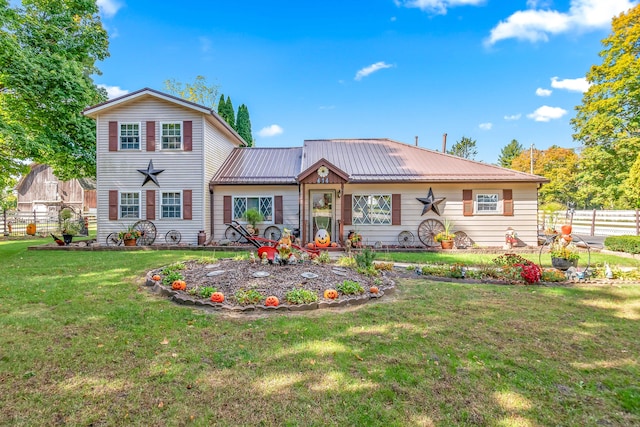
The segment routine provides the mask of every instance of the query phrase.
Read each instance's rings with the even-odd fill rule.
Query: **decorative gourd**
[[[215,303],[220,303],[224,302],[225,298],[222,292],[214,292],[211,296],[211,301]]]
[[[279,304],[279,300],[277,297],[273,296],[270,296],[266,298],[264,306],[270,306],[277,307]]]
[[[374,294],[378,294],[379,292],[379,288],[376,286],[371,286],[370,289],[370,293]]]
[[[29,223],[26,228],[26,234],[31,235],[35,235],[36,233],[36,225],[33,223]]]
[[[324,291],[324,298],[327,299],[334,299],[338,298],[338,292],[334,289],[328,289]]]
[[[572,230],[572,226],[568,224],[561,226],[561,231],[563,235],[567,235],[571,234]]]
[[[314,244],[313,242],[309,242],[307,245],[307,248],[312,249],[316,246]]]
[[[324,248],[328,247],[330,245],[331,241],[329,232],[325,229],[319,229],[316,234],[315,237],[315,244],[317,247]]]
[[[161,280],[161,276],[157,274],[152,276],[152,280],[156,281],[160,281]]]
[[[331,247],[336,248],[338,246],[337,243],[338,242],[332,242],[331,245]]]
[[[174,280],[172,284],[172,289],[175,290],[186,290],[186,282],[183,280]]]

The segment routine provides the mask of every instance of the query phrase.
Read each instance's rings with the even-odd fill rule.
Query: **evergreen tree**
[[[511,168],[513,159],[519,156],[524,150],[523,146],[514,138],[509,144],[502,148],[500,155],[498,158],[498,165],[507,168]]]
[[[447,153],[453,155],[460,157],[473,160],[477,154],[476,141],[470,138],[466,137],[462,137],[461,140],[455,143]]]
[[[241,104],[238,110],[236,125],[236,129],[239,135],[244,139],[247,144],[247,147],[253,147],[253,141],[251,128],[251,124],[249,116],[249,111],[245,104]]]
[[[225,119],[228,124],[235,130],[237,130],[236,127],[235,113],[234,110],[230,96],[227,96],[227,99],[225,107],[226,112],[225,115]]]
[[[226,103],[224,94],[221,94],[218,104],[217,114],[224,120],[227,121],[226,116],[227,109],[226,108]]]

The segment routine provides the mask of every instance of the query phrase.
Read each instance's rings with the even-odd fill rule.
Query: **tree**
[[[166,90],[170,93],[192,102],[214,109],[216,100],[218,94],[219,86],[208,84],[205,76],[197,75],[193,84],[188,83],[184,84],[174,79],[169,79],[164,82]]]
[[[244,139],[247,144],[247,147],[253,147],[253,140],[251,128],[251,124],[249,116],[249,111],[245,104],[243,104],[238,108],[238,112],[236,122],[236,129],[239,135]]]
[[[575,131],[574,138],[583,145],[580,178],[582,182],[581,189],[582,194],[596,204],[607,207],[622,207],[625,182],[640,150],[640,69],[640,4],[612,20],[612,33],[602,41],[604,48],[599,54],[602,59],[602,64],[592,66],[586,78],[592,84],[583,97],[581,106],[576,107],[577,113],[571,124]]]
[[[225,98],[224,94],[221,94],[220,97],[218,104],[217,111],[218,115],[224,120],[228,122],[226,117],[227,111]]]
[[[624,188],[625,196],[629,205],[634,208],[640,208],[640,153],[639,153],[631,169],[628,177],[624,183]]]
[[[523,146],[514,138],[509,144],[502,148],[500,155],[498,158],[498,165],[507,168],[511,168],[513,159],[520,155],[524,150]]]
[[[10,175],[20,168],[20,161],[33,161],[50,165],[60,179],[95,175],[95,122],[81,114],[84,109],[107,99],[106,91],[97,88],[90,76],[101,73],[94,62],[108,58],[108,37],[102,26],[95,1],[41,0],[24,0],[11,8],[7,0],[0,0],[0,152],[3,156],[0,162],[0,175]]]
[[[235,114],[232,102],[230,97],[228,96],[227,95],[227,100],[225,106],[225,119],[230,126],[235,130],[236,130],[236,123]]]
[[[460,157],[473,160],[477,154],[476,141],[470,138],[463,136],[460,140],[455,143],[447,153],[453,155]]]

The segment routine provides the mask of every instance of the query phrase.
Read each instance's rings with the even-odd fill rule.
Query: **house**
[[[64,206],[72,207],[78,213],[94,213],[96,206],[96,183],[94,178],[84,178],[62,181],[55,176],[51,167],[47,165],[37,164],[31,164],[29,173],[23,176],[16,186],[18,212],[35,212],[41,214],[48,214],[52,217],[57,218],[60,208]]]
[[[303,243],[313,241],[319,230],[327,230],[331,240],[343,242],[350,231],[361,234],[366,245],[433,245],[433,235],[441,228],[445,218],[453,222],[463,243],[484,246],[502,246],[508,226],[515,229],[521,242],[528,245],[537,245],[537,191],[545,178],[466,159],[386,139],[352,139],[306,140],[300,148],[248,148],[236,132],[211,109],[150,89],[144,89],[86,109],[84,114],[97,120],[97,144],[98,240],[103,241],[109,233],[121,230],[124,225],[141,219],[152,221],[157,229],[158,243],[164,243],[163,235],[177,229],[185,243],[196,244],[199,231],[203,230],[208,238],[217,241],[230,237],[227,224],[234,220],[242,221],[245,211],[255,206],[265,218],[260,225],[261,233],[286,228],[297,230]]]

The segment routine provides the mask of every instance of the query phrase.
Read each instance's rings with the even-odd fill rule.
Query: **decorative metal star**
[[[152,160],[150,160],[147,169],[138,169],[137,171],[145,175],[145,179],[142,185],[143,187],[147,182],[152,181],[159,187],[159,183],[156,176],[165,170],[159,170],[154,168]]]
[[[447,198],[435,198],[431,187],[426,198],[418,198],[416,199],[424,204],[423,210],[421,216],[431,210],[439,216],[441,215],[439,210],[438,205]]]

